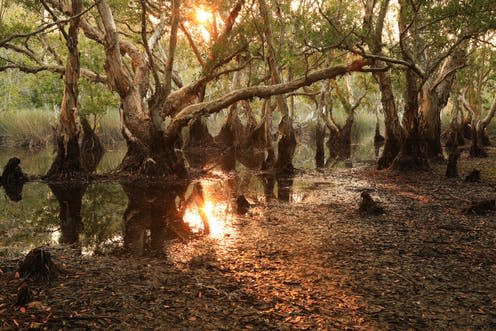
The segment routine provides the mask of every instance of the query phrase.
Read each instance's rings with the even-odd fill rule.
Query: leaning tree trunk
[[[70,21],[68,33],[63,32],[68,50],[67,60],[64,78],[64,90],[60,113],[59,123],[60,127],[57,139],[57,155],[48,172],[45,176],[49,178],[60,177],[69,177],[84,170],[81,165],[80,158],[79,138],[80,128],[78,122],[78,111],[79,107],[78,100],[78,82],[80,71],[80,55],[78,49],[78,35],[80,18],[76,17]],[[72,0],[72,15],[76,16],[82,11],[82,0]]]

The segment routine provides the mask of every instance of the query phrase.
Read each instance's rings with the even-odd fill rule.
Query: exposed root
[[[361,193],[362,200],[360,203],[359,207],[359,211],[361,214],[370,215],[379,215],[383,213],[384,213],[384,209],[380,206],[378,204],[376,201],[374,201],[368,192],[365,191]]]
[[[49,252],[39,248],[35,248],[28,253],[24,260],[21,264],[18,269],[19,276],[22,278],[29,278],[38,281],[49,281],[57,277],[61,273],[63,272],[52,260]]]
[[[477,202],[471,202],[473,203],[462,211],[466,214],[485,215],[488,211],[492,211],[496,210],[496,200],[494,199],[488,199],[490,200],[485,200]]]

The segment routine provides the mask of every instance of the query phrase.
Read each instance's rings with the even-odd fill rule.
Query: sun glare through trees
[[[493,0],[456,1],[396,0],[20,0],[0,0],[0,201],[0,329],[225,330],[496,330],[496,160],[496,8]]]

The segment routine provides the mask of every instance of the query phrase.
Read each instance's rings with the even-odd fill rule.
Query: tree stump
[[[251,206],[250,204],[244,196],[245,195],[241,195],[237,197],[236,202],[236,207],[237,207],[236,211],[239,215],[243,215],[247,213]]]
[[[28,304],[29,302],[33,301],[33,294],[29,287],[26,283],[22,283],[18,289],[18,291],[15,306],[24,306]]]
[[[51,255],[48,251],[38,248],[34,248],[36,249],[31,250],[20,265],[18,269],[19,276],[22,278],[29,278],[38,281],[48,281],[53,279],[57,277],[63,271],[51,260]]]
[[[18,157],[14,157],[9,159],[3,170],[1,178],[4,186],[18,184],[26,182],[28,179],[24,173],[19,165],[21,161]]]
[[[479,182],[480,180],[480,171],[476,169],[474,169],[465,177],[464,181],[467,182]]]
[[[488,200],[484,200],[476,202],[472,202],[472,204],[463,210],[463,213],[468,214],[483,215],[487,213],[488,211],[492,211],[496,210],[496,200],[494,199],[490,199]]]
[[[456,147],[449,149],[448,162],[446,172],[446,177],[450,178],[454,178],[459,176],[458,175],[457,163],[460,156],[460,150]]]
[[[380,206],[379,206],[377,202],[374,201],[368,192],[365,191],[361,193],[362,200],[360,203],[359,207],[359,211],[361,214],[372,215],[379,215],[383,213],[384,213],[384,209]]]

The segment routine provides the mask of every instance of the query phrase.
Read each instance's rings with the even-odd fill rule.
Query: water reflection
[[[79,239],[83,226],[81,214],[82,203],[82,199],[87,189],[88,184],[80,183],[64,183],[62,184],[49,184],[50,189],[58,201],[59,207],[60,236],[58,240],[60,244],[79,244]]]
[[[181,215],[183,220],[191,230],[193,234],[206,235],[215,238],[223,238],[227,233],[232,220],[233,210],[231,202],[232,200],[232,189],[231,185],[233,182],[228,180],[223,182],[203,179],[193,184],[191,192],[182,205],[181,210]]]
[[[24,185],[24,182],[18,182],[16,183],[4,183],[3,186],[5,192],[8,198],[12,201],[16,202],[22,200],[22,193]]]
[[[21,169],[20,165],[21,159],[14,157],[9,159],[3,170],[2,174],[0,178],[0,186],[3,186],[7,196],[12,201],[16,202],[22,200],[22,192],[24,184],[28,179]]]
[[[204,237],[211,237],[223,245],[232,242],[236,237],[237,231],[233,224],[234,219],[240,217],[250,220],[252,213],[263,212],[258,208],[274,200],[293,202],[301,201],[299,189],[294,190],[294,179],[247,171],[243,173],[225,173],[217,171],[211,176],[192,181],[165,183],[121,182],[83,183],[71,182],[46,184],[42,183],[29,183],[24,189],[23,200],[15,203],[1,203],[4,208],[0,209],[0,233],[9,233],[9,236],[2,235],[0,240],[1,254],[14,253],[13,248],[19,249],[16,254],[21,254],[34,247],[45,244],[71,244],[80,248],[82,254],[107,254],[124,250],[135,256],[162,254],[167,251],[172,243],[186,242]],[[247,214],[235,216],[237,198],[242,195],[250,202]]]
[[[135,255],[143,255],[148,248],[154,252],[163,252],[165,240],[177,238],[183,239],[188,230],[184,225],[178,214],[177,201],[181,201],[188,183],[176,183],[143,185],[139,183],[136,182],[132,183],[121,183],[122,187],[128,198],[128,204],[123,216],[124,226],[124,245],[125,249]]]

